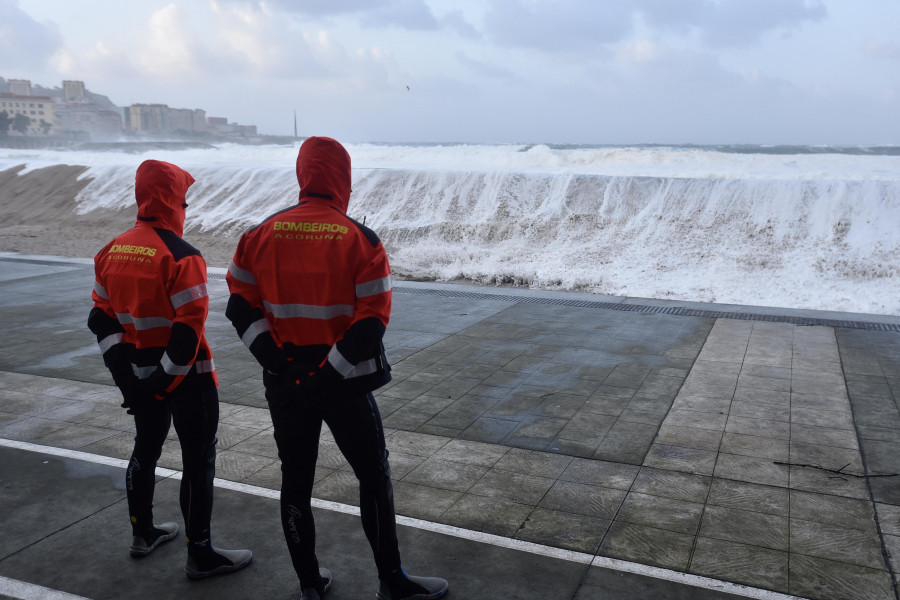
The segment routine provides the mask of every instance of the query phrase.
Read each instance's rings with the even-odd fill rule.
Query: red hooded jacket
[[[240,336],[262,366],[277,374],[295,359],[314,367],[332,368],[343,378],[346,389],[370,391],[389,381],[390,375],[381,340],[390,317],[392,294],[390,269],[384,247],[374,232],[346,215],[351,191],[351,160],[343,146],[331,138],[311,137],[301,145],[296,168],[300,191],[298,205],[274,214],[242,236],[229,268],[227,280],[231,295],[226,313]]]
[[[211,351],[204,334],[208,305],[206,265],[199,251],[181,238],[185,219],[186,193],[195,180],[188,172],[172,164],[148,159],[137,168],[135,187],[138,215],[135,227],[112,240],[95,257],[95,283],[92,297],[94,304],[88,323],[90,329],[95,333],[106,363],[120,389],[133,377],[150,381],[150,391],[162,396],[174,390],[187,375],[200,374],[217,384]]]

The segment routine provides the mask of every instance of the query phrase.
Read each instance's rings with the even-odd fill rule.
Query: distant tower
[[[83,102],[85,99],[85,86],[83,81],[69,81],[63,80],[63,85],[64,97],[66,102]]]
[[[297,138],[298,136],[297,126],[297,122],[296,109],[294,109],[294,137]]]
[[[19,96],[32,96],[31,80],[10,79],[8,82],[9,84],[9,92],[14,95]]]

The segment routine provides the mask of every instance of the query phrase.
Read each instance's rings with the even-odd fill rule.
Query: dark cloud
[[[7,69],[11,68],[20,70],[41,67],[47,59],[62,47],[62,36],[54,25],[41,23],[36,21],[20,9],[16,0],[0,0],[0,50],[0,67]]]

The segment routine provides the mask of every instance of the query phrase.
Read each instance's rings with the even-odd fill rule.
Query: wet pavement
[[[454,598],[661,598],[778,597],[895,599],[900,550],[900,317],[679,302],[397,281],[392,319],[385,340],[395,379],[376,394],[388,435],[404,561],[409,571],[446,576]],[[213,593],[221,597],[300,597],[277,521],[278,462],[258,367],[223,315],[227,294],[223,270],[210,270],[211,313],[207,326],[220,380],[221,411],[213,533],[223,546],[250,546],[257,559],[246,572],[196,584],[180,574],[185,550],[171,543],[144,560],[130,560],[123,466],[131,450],[133,430],[86,324],[93,278],[90,261],[0,253],[0,482],[0,597],[29,597],[15,586],[95,598]],[[357,481],[326,431],[321,443],[315,495],[322,562],[336,571],[332,598],[372,597],[377,586],[372,561],[355,511]],[[180,456],[173,429],[161,460],[156,515],[181,522],[176,502]]]

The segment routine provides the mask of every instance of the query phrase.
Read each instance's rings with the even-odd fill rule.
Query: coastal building
[[[52,98],[48,96],[37,96],[8,93],[0,93],[0,112],[5,112],[10,122],[8,133],[13,134],[17,132],[27,135],[49,135],[55,133],[58,128],[58,121],[55,108],[55,104]],[[25,131],[16,131],[15,122],[17,115],[22,115],[28,119]],[[30,91],[30,82],[28,82],[28,91]],[[21,87],[16,91],[23,91]]]
[[[173,109],[164,104],[134,104],[126,109],[126,126],[128,130],[136,133],[151,134],[197,133],[206,132],[206,113],[201,109]]]

